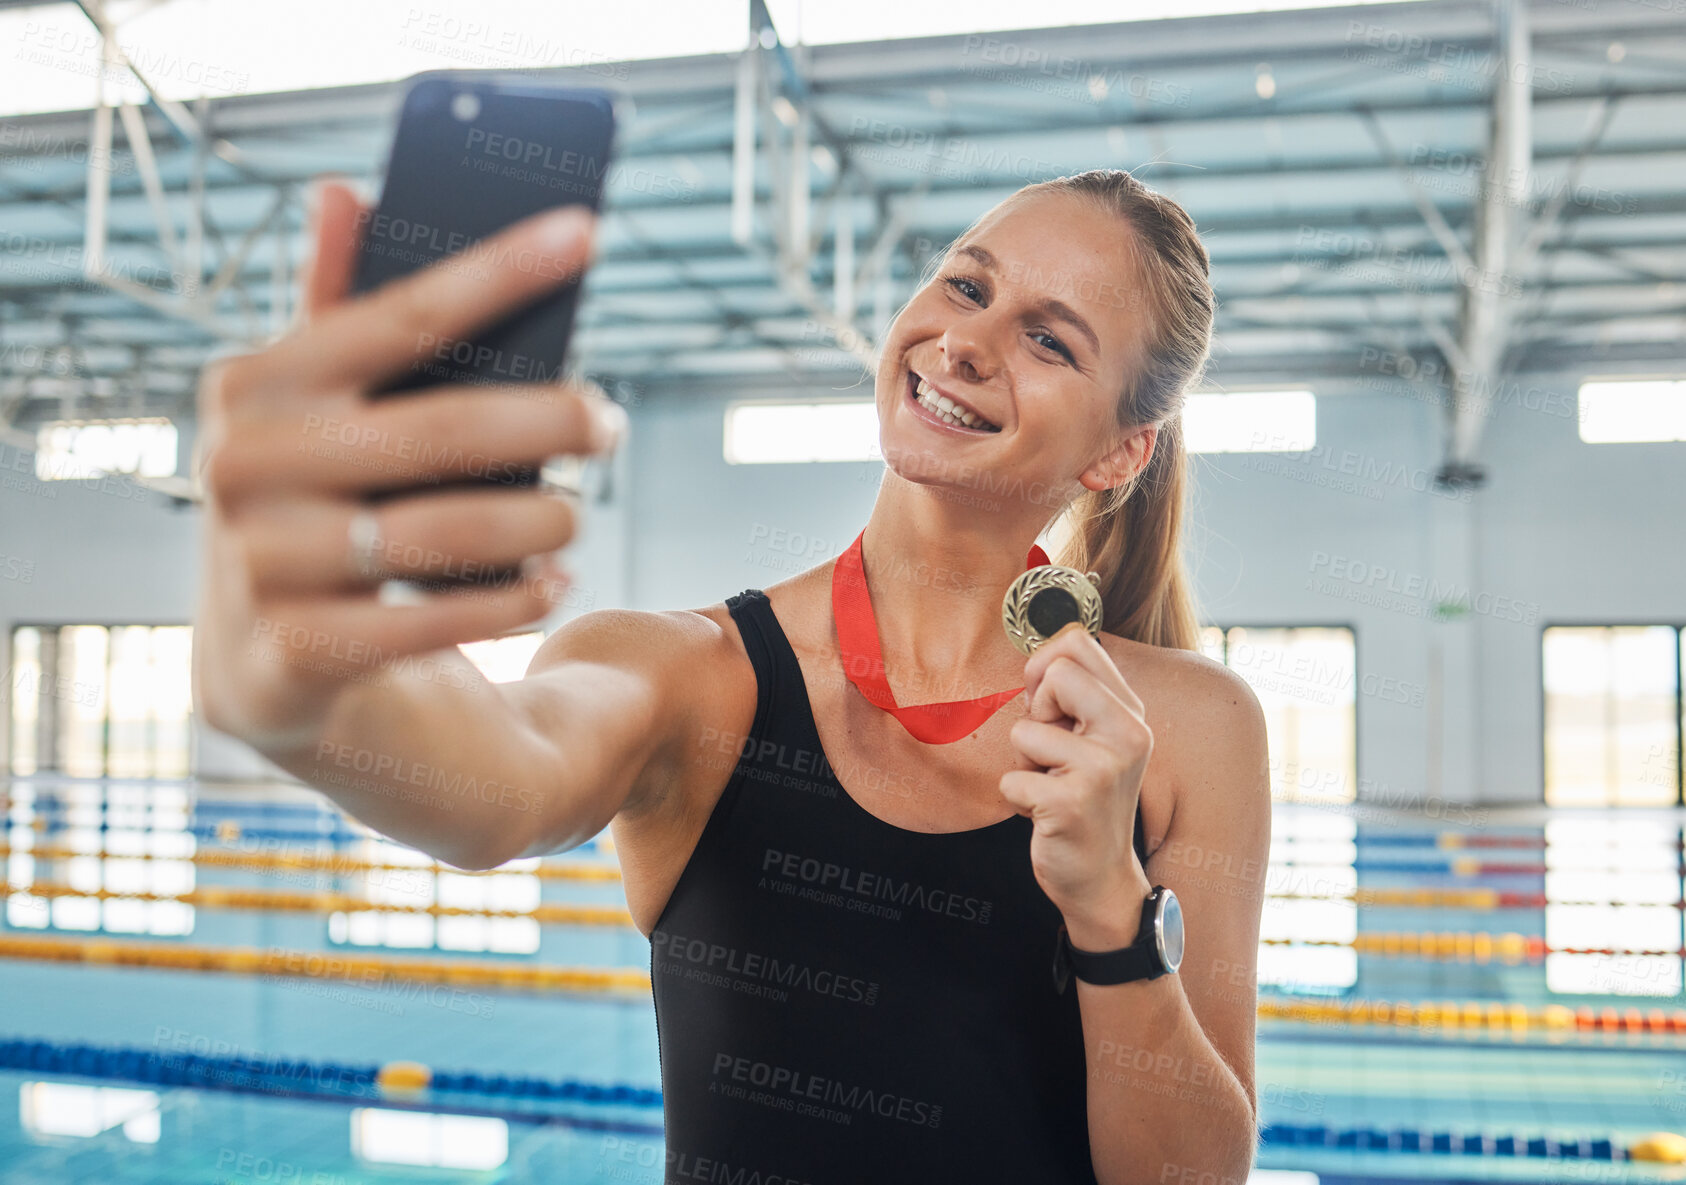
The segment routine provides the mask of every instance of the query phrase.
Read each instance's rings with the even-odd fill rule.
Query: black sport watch
[[[1056,992],[1063,993],[1072,975],[1091,984],[1109,985],[1152,979],[1177,971],[1183,957],[1184,933],[1181,907],[1174,893],[1164,886],[1155,886],[1145,900],[1138,935],[1130,946],[1108,952],[1086,952],[1072,946],[1063,922],[1058,931],[1053,971]]]

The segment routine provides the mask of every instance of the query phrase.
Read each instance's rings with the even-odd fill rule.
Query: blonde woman
[[[544,617],[556,584],[535,567],[521,584],[395,607],[375,599],[381,578],[435,575],[441,562],[507,565],[565,546],[577,527],[568,505],[530,488],[439,489],[365,505],[368,493],[457,477],[465,454],[521,464],[609,447],[620,431],[614,407],[586,386],[448,390],[376,404],[363,392],[416,360],[424,341],[462,337],[589,261],[592,224],[574,211],[538,217],[505,233],[477,268],[436,267],[357,301],[345,297],[360,207],[346,188],[321,191],[304,325],[271,348],[209,367],[200,392],[207,506],[195,681],[201,712],[384,833],[466,869],[571,849],[611,826],[634,922],[651,940],[670,1181],[1241,1183],[1255,1143],[1254,975],[1270,817],[1263,714],[1245,682],[1196,651],[1196,620],[1179,554],[1185,483],[1180,409],[1207,356],[1215,307],[1206,254],[1185,211],[1123,171],[1101,170],[1023,187],[960,234],[885,333],[874,385],[886,471],[871,514],[850,549],[804,573],[696,610],[587,612],[550,635],[521,682],[492,686],[452,646]],[[1026,658],[1003,633],[1001,599],[1051,527],[1061,533],[1055,561],[1100,578],[1102,631],[1066,626]],[[452,771],[499,793],[465,793],[416,769]],[[346,779],[338,755],[371,753],[370,775]],[[392,439],[460,444],[396,457]],[[567,267],[512,267],[537,251]],[[325,419],[349,426],[317,449]]]

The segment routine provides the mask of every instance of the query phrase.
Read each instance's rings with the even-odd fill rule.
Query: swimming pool
[[[506,882],[449,880],[377,843],[311,795],[173,784],[31,778],[11,782],[1,1061],[0,1173],[5,1182],[654,1182],[663,1180],[655,1028],[647,990],[533,991],[532,967],[646,969],[649,945],[628,925],[603,923],[622,903],[607,843],[521,870]],[[1324,1182],[1406,1180],[1624,1181],[1681,1179],[1682,1168],[1621,1159],[1649,1132],[1686,1130],[1686,1033],[1669,1021],[1680,1007],[1681,817],[1669,812],[1492,811],[1457,823],[1371,808],[1280,806],[1275,823],[1260,994],[1299,1007],[1300,1014],[1260,1017],[1257,1076],[1265,1138],[1259,1174],[1313,1173]],[[380,1066],[418,1062],[438,1073],[432,1094],[384,1090],[368,1079]],[[195,954],[209,970],[122,963],[162,948]],[[47,961],[42,942],[77,945],[79,963]],[[1674,953],[1543,955],[1543,947]],[[411,980],[374,970],[394,960],[422,970]],[[382,901],[389,912],[340,907]]]

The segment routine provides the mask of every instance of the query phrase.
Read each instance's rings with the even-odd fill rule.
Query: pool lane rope
[[[199,866],[269,873],[313,873],[328,876],[353,876],[370,872],[441,873],[456,876],[492,876],[509,874],[514,869],[462,870],[437,862],[414,864],[364,860],[337,853],[269,853],[203,849],[178,855],[104,850],[91,852],[60,846],[20,847],[0,843],[0,856],[21,855],[47,860],[87,859],[189,863]],[[1473,888],[1361,888],[1345,894],[1266,892],[1266,900],[1301,900],[1351,903],[1364,907],[1444,908],[1486,912],[1509,909],[1544,909],[1550,906],[1597,906],[1660,905],[1686,910],[1686,899],[1667,901],[1576,900],[1550,897],[1543,893]],[[619,866],[602,861],[545,861],[520,872],[546,880],[601,882],[619,882],[622,878]]]
[[[1555,1004],[1538,1007],[1499,1001],[1442,1001],[1314,1000],[1279,996],[1260,998],[1257,1015],[1262,1019],[1323,1025],[1387,1026],[1428,1031],[1481,1030],[1521,1033],[1543,1030],[1556,1033],[1601,1032],[1605,1033],[1686,1034],[1686,1010],[1583,1005],[1572,1008]]]
[[[230,846],[247,841],[318,844],[344,844],[381,839],[377,832],[349,827],[343,819],[331,821],[331,826],[314,828],[251,827],[231,818],[211,819],[163,829],[146,826],[129,826],[102,818],[98,824],[80,827],[55,818],[36,818],[27,822],[13,822],[13,830],[21,828],[42,834],[75,830],[95,831],[101,834],[120,833],[177,835]],[[1359,872],[1399,875],[1454,876],[1464,878],[1519,876],[1540,876],[1559,869],[1541,862],[1484,861],[1470,856],[1454,856],[1432,860],[1392,861],[1357,858],[1340,866]],[[1673,867],[1675,873],[1686,876],[1686,863]],[[1671,869],[1659,867],[1647,871],[1667,872]],[[600,844],[594,840],[580,850]],[[611,850],[605,844],[597,850]]]
[[[557,1123],[660,1136],[660,1125],[612,1120],[586,1121],[535,1108],[535,1104],[569,1103],[652,1109],[662,1106],[659,1088],[485,1073],[434,1071],[419,1062],[397,1061],[379,1065],[194,1054],[13,1039],[0,1041],[0,1069],[348,1103],[369,1103],[437,1112],[486,1115],[524,1123]],[[1628,1143],[1610,1137],[1565,1139],[1561,1137],[1283,1124],[1267,1124],[1260,1132],[1261,1146],[1344,1149],[1394,1153],[1686,1163],[1686,1136],[1658,1131]],[[459,1096],[509,1101],[519,1106],[495,1110]]]
[[[1259,1132],[1263,1147],[1314,1148],[1412,1154],[1443,1154],[1500,1158],[1579,1159],[1609,1161],[1639,1161],[1669,1164],[1686,1164],[1686,1136],[1670,1132],[1655,1132],[1627,1144],[1613,1138],[1565,1139],[1547,1136],[1498,1135],[1404,1128],[1382,1129],[1363,1127],[1333,1128],[1322,1125],[1269,1124]]]
[[[1541,910],[1554,906],[1621,906],[1644,905],[1686,909],[1686,900],[1580,900],[1564,897],[1552,897],[1540,892],[1519,892],[1477,888],[1455,889],[1429,887],[1425,888],[1381,888],[1359,889],[1345,894],[1328,894],[1285,892],[1266,892],[1266,900],[1300,900],[1350,903],[1365,907],[1402,907],[1422,909],[1443,908],[1483,912],[1511,909]]]
[[[59,846],[24,847],[0,844],[0,856],[20,855],[45,860],[91,859],[181,862],[203,866],[267,872],[306,872],[334,876],[348,876],[371,872],[442,873],[457,876],[482,876],[505,875],[517,871],[546,880],[621,881],[621,873],[617,865],[585,861],[543,862],[530,869],[461,870],[438,862],[412,864],[363,860],[336,853],[277,853],[225,851],[207,848],[179,855],[125,852],[106,850],[91,852]]]
[[[322,891],[291,892],[273,889],[206,886],[178,893],[79,888],[70,884],[42,881],[9,885],[8,892],[36,897],[175,902],[201,908],[305,913],[368,912],[459,917],[526,918],[545,924],[630,928],[634,924],[626,908],[549,903],[521,911],[374,901],[360,895]],[[1347,948],[1368,956],[1487,964],[1496,960],[1508,965],[1535,964],[1555,953],[1632,957],[1686,957],[1686,949],[1635,949],[1550,946],[1540,937],[1513,932],[1373,932],[1362,932],[1352,939],[1260,939],[1261,946]]]
[[[0,1070],[220,1091],[282,1099],[314,1101],[495,1118],[511,1122],[661,1137],[661,1124],[615,1116],[583,1116],[556,1110],[557,1105],[642,1109],[661,1107],[661,1090],[628,1084],[546,1079],[532,1076],[432,1070],[416,1062],[395,1062],[381,1065],[198,1054],[13,1039],[0,1041]]]
[[[175,902],[201,908],[269,912],[294,912],[324,914],[339,912],[375,912],[452,917],[525,918],[544,924],[632,927],[632,918],[625,908],[610,906],[587,906],[555,903],[541,904],[530,909],[494,909],[372,901],[360,895],[322,891],[291,892],[273,889],[206,886],[178,893],[89,889],[53,882],[35,882],[9,885],[4,892],[47,899],[62,898]]]
[[[406,1093],[421,1090],[507,1098],[559,1100],[598,1104],[659,1108],[662,1094],[658,1088],[461,1071],[434,1071],[419,1063],[400,1061],[381,1065],[198,1053],[127,1047],[109,1047],[17,1038],[0,1040],[0,1068],[186,1086],[244,1085],[258,1090],[267,1085],[376,1098],[380,1092]]]
[[[382,957],[321,951],[197,946],[164,942],[128,942],[105,939],[53,939],[0,935],[0,959],[115,965],[339,981],[355,987],[376,988],[401,983],[422,983],[534,993],[565,992],[606,994],[646,1000],[652,987],[648,972],[639,968],[582,968],[487,959],[444,960]],[[1258,1002],[1259,1018],[1321,1025],[1386,1026],[1424,1030],[1470,1030],[1686,1034],[1686,1009],[1546,1005],[1538,1007],[1500,1001],[1424,1001],[1326,1000],[1267,995]]]
[[[0,958],[24,960],[158,968],[200,972],[218,972],[270,977],[332,980],[357,988],[381,988],[404,982],[531,992],[568,992],[619,995],[646,1000],[652,990],[648,972],[632,968],[587,968],[481,959],[446,960],[372,957],[359,954],[271,948],[197,946],[188,944],[28,938],[0,934]]]

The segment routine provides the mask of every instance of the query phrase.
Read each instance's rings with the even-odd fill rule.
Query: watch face
[[[1156,923],[1158,952],[1162,963],[1169,972],[1176,972],[1182,960],[1184,949],[1184,934],[1183,919],[1179,901],[1171,890],[1167,889],[1163,891],[1163,899],[1157,914]]]

